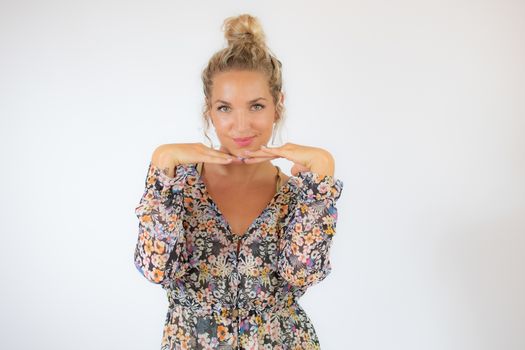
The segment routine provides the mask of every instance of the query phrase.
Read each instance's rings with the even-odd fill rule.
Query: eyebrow
[[[259,97],[250,101],[248,101],[248,104],[250,104],[257,101],[261,99],[263,100],[267,100],[263,97]],[[216,103],[220,102],[226,104],[230,104],[229,102],[222,100],[218,99],[214,102]]]

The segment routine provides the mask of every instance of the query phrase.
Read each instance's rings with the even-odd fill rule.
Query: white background
[[[284,141],[327,148],[336,158],[336,174],[345,184],[338,206],[339,218],[331,254],[333,271],[326,280],[311,288],[300,301],[316,327],[323,350],[351,349],[368,350],[501,350],[525,350],[525,34],[525,2],[517,0],[291,1],[2,1],[0,3],[0,75],[1,229],[0,349],[159,349],[167,303],[164,291],[141,276],[132,264],[138,224],[134,211],[142,193],[149,159],[154,148],[162,143],[205,142],[200,116],[203,98],[200,73],[213,53],[225,45],[221,25],[224,18],[246,12],[260,18],[271,49],[283,63],[287,116]],[[278,159],[284,171],[289,174],[290,164]]]

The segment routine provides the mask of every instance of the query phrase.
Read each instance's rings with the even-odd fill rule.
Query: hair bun
[[[248,14],[243,14],[236,16],[232,16],[225,19],[223,23],[223,28],[224,34],[229,46],[231,46],[239,42],[253,42],[261,46],[265,46],[265,37],[262,26],[257,18]]]

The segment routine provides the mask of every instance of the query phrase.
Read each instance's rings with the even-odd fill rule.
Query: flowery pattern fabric
[[[343,182],[329,175],[322,175],[308,171],[289,177],[279,188],[272,199],[243,235],[234,234],[214,201],[209,195],[197,169],[197,163],[177,165],[173,179],[150,162],[145,182],[145,190],[135,211],[139,220],[138,239],[134,255],[134,263],[139,272],[152,283],[159,284],[167,293],[169,304],[163,331],[161,350],[176,349],[256,349],[289,350],[320,349],[320,344],[312,322],[297,301],[309,287],[323,280],[331,271],[329,251],[336,227],[337,215],[336,203],[342,192]]]

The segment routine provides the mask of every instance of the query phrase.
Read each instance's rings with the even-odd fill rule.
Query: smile
[[[242,146],[246,146],[250,144],[254,138],[255,137],[248,137],[246,138],[235,138],[233,139],[236,143],[238,145],[242,147]]]

